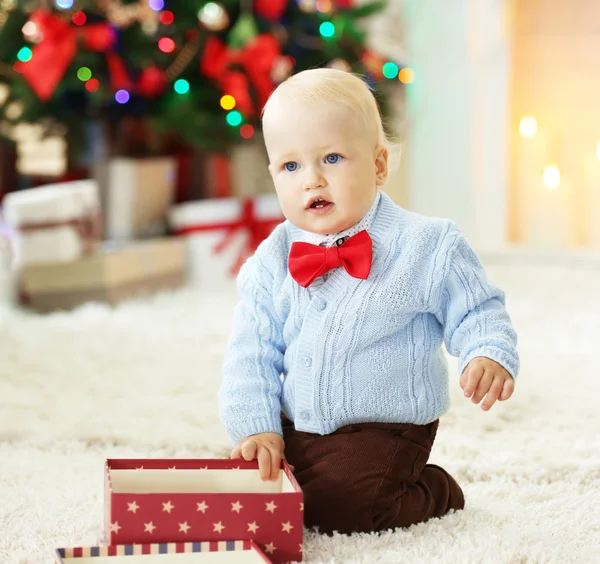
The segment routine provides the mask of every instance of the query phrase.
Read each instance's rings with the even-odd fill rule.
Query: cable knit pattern
[[[448,372],[442,344],[458,359],[460,372],[473,357],[485,356],[499,362],[515,379],[519,365],[515,334],[505,308],[504,293],[488,281],[480,262],[455,225],[448,220],[426,217],[399,208],[384,192],[379,194],[369,232],[373,241],[373,266],[368,280],[353,279],[341,267],[330,272],[327,280],[314,288],[302,288],[288,275],[287,260],[291,243],[306,239],[306,234],[286,221],[277,227],[242,268],[237,282],[241,300],[235,311],[232,336],[227,348],[219,397],[219,413],[233,442],[258,432],[281,432],[280,413],[283,409],[298,430],[325,435],[344,425],[362,422],[407,422],[424,425],[440,417],[449,407]]]

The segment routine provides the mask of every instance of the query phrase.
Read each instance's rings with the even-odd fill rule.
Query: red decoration
[[[230,94],[235,98],[237,107],[241,113],[248,117],[258,113],[253,106],[249,91],[248,76],[256,92],[258,100],[259,109],[264,106],[274,87],[271,75],[273,65],[280,53],[279,43],[275,37],[265,33],[254,38],[243,48],[239,50],[230,49],[217,37],[209,37],[206,42],[200,67],[201,71],[205,76],[218,82],[224,94]],[[245,72],[230,70],[230,65],[238,65],[244,68]]]
[[[303,493],[285,460],[282,464],[283,479],[289,487],[276,492],[273,484],[263,491],[234,491],[202,490],[179,493],[162,492],[155,487],[145,492],[139,486],[150,483],[161,470],[180,474],[183,481],[185,475],[199,471],[231,473],[231,483],[236,483],[236,473],[257,472],[258,462],[238,459],[113,459],[107,461],[105,481],[105,533],[110,545],[149,543],[180,543],[225,541],[235,539],[242,541],[253,540],[274,564],[280,564],[302,560],[303,518]],[[126,483],[131,484],[140,479],[135,493],[114,490],[111,478],[113,473],[130,473]],[[202,482],[202,472],[198,472],[196,483]]]
[[[167,83],[165,75],[163,71],[159,67],[151,66],[144,69],[139,78],[138,89],[139,93],[146,97],[154,97],[160,95],[164,90]]]
[[[262,241],[268,237],[277,225],[283,221],[284,217],[277,217],[266,219],[261,219],[256,216],[254,200],[250,198],[243,201],[242,214],[238,221],[211,223],[181,227],[175,229],[175,235],[179,236],[206,231],[227,230],[223,240],[215,247],[214,252],[218,254],[222,252],[229,246],[237,232],[241,230],[248,233],[246,244],[241,250],[235,262],[231,267],[230,274],[235,276],[243,264],[256,250]]]
[[[364,66],[366,70],[372,74],[376,80],[381,80],[383,76],[382,70],[383,64],[387,61],[377,53],[367,50],[361,55],[361,61]]]
[[[271,21],[279,21],[287,5],[287,0],[254,0],[254,8],[257,14],[262,17]]]
[[[354,7],[354,0],[334,0],[334,3],[337,8],[348,9],[350,9]]]
[[[43,38],[39,44],[33,47],[31,60],[27,62],[17,61],[14,66],[15,70],[23,75],[41,101],[47,101],[51,98],[59,83],[75,56],[80,40],[86,49],[106,53],[109,70],[111,86],[116,90],[123,88],[130,88],[131,84],[123,62],[116,53],[109,51],[113,45],[115,40],[114,31],[110,25],[105,23],[74,27],[70,25],[59,16],[45,10],[35,10],[31,15],[31,19],[37,26]]]

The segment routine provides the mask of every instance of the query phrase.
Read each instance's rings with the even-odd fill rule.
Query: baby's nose
[[[324,187],[327,183],[325,178],[320,169],[315,168],[311,170],[308,170],[306,176],[304,180],[304,186],[306,190],[310,190]]]

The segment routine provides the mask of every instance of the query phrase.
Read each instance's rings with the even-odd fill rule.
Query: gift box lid
[[[45,292],[63,292],[71,290],[89,290],[101,287],[113,287],[139,281],[147,278],[160,276],[184,270],[187,260],[184,242],[180,238],[170,237],[116,245],[107,243],[96,253],[68,263],[50,263],[25,266],[21,272],[21,284],[24,291],[30,294]]]
[[[55,555],[55,564],[170,564],[238,564],[270,564],[271,562],[255,543],[251,540],[237,541],[158,543],[83,547],[61,548],[57,549]]]

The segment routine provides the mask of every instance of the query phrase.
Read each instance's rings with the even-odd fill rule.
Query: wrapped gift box
[[[111,240],[126,240],[164,235],[166,231],[168,210],[175,197],[176,173],[176,160],[170,157],[158,157],[154,158],[112,158],[107,165],[106,192],[103,196],[105,213],[105,237]]]
[[[18,176],[16,167],[17,155],[16,146],[15,142],[7,138],[0,134],[0,204],[4,195],[17,189],[18,183]]]
[[[49,185],[13,192],[6,195],[3,202],[3,212],[5,221],[14,230],[14,245],[15,259],[18,264],[36,264],[52,262],[67,262],[75,260],[94,251],[101,238],[101,225],[99,196],[96,182],[92,180],[83,180]]]
[[[138,242],[121,245],[105,243],[96,254],[70,263],[61,263],[30,265],[22,268],[19,273],[19,287],[23,304],[42,312],[60,309],[70,309],[89,301],[99,301],[114,305],[122,300],[136,296],[179,287],[185,283],[187,263],[185,245],[181,239],[172,237]]]
[[[261,481],[256,461],[216,459],[109,459],[106,463],[105,490],[105,531],[110,545],[155,542],[213,542],[230,539],[253,540],[275,564],[302,560],[303,508],[303,494],[288,465],[284,460],[277,481]]]
[[[267,564],[271,562],[253,541],[219,541],[215,542],[164,543],[125,545],[114,545],[107,547],[81,547],[57,549],[55,557],[55,564],[170,564]]]
[[[258,195],[251,198],[219,198],[190,202],[173,207],[169,214],[170,225],[174,233],[185,237],[187,244],[189,267],[189,281],[194,286],[213,291],[235,286],[235,277],[241,265],[256,249],[262,240],[266,238],[278,224],[285,220],[275,193]]]
[[[0,307],[13,305],[15,297],[14,278],[11,244],[8,234],[3,232],[0,217]]]

